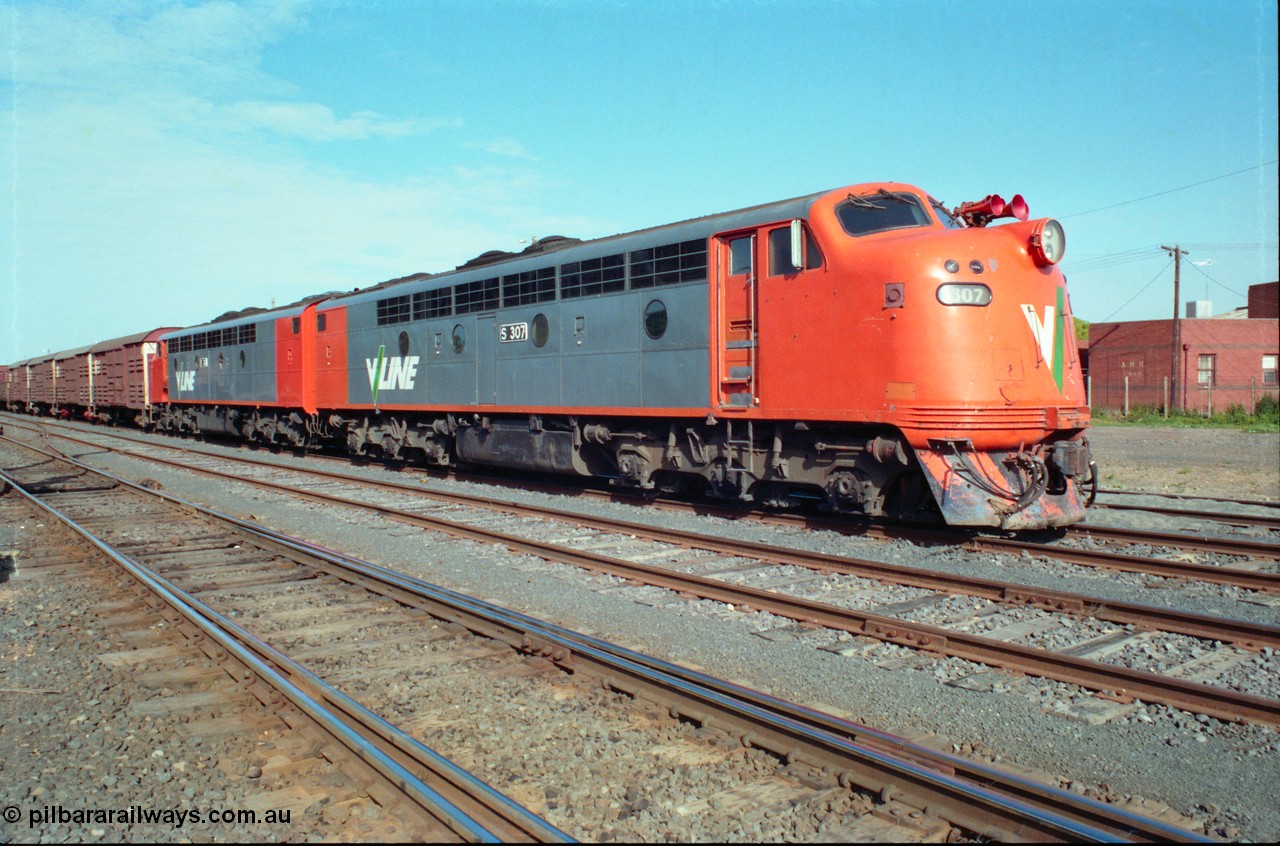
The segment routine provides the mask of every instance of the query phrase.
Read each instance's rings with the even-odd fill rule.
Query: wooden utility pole
[[[1182,352],[1180,334],[1180,263],[1182,255],[1187,255],[1188,251],[1181,249],[1179,244],[1172,247],[1162,245],[1160,248],[1171,254],[1174,262],[1174,304],[1172,354],[1172,376],[1174,403],[1181,410],[1185,410],[1185,394],[1184,387],[1179,379],[1181,356]]]

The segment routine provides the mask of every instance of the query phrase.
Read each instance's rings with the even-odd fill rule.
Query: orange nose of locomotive
[[[901,424],[914,446],[925,446],[931,438],[966,438],[978,449],[1010,448],[1040,442],[1057,429],[1082,427],[1087,421],[1084,388],[1065,280],[1058,267],[1065,243],[1061,225],[1049,218],[985,228],[977,227],[933,232],[928,249],[916,249],[922,289],[913,299],[910,324],[913,344],[925,353],[919,394],[936,413],[907,415]]]
[[[928,312],[921,324],[938,361],[932,399],[943,412],[933,415],[904,415],[904,433],[915,448],[949,524],[999,525],[1010,528],[1068,524],[1084,516],[1077,485],[1091,473],[1091,460],[1082,436],[1089,414],[1065,279],[1058,266],[1066,248],[1063,227],[1053,219],[1029,220],[1020,197],[1008,205],[997,196],[956,209],[969,227],[936,234],[936,250],[923,254],[934,296],[923,300]],[[1019,221],[989,228],[984,224],[1003,213]]]

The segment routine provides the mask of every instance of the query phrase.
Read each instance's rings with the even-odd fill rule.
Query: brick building
[[[1250,286],[1248,307],[1214,317],[1184,318],[1180,320],[1179,377],[1174,382],[1173,353],[1173,319],[1093,324],[1089,328],[1089,373],[1092,407],[1120,411],[1125,407],[1126,376],[1129,408],[1144,406],[1164,409],[1167,400],[1171,408],[1205,413],[1238,405],[1250,411],[1263,395],[1280,393],[1277,381],[1277,361],[1280,356],[1280,321],[1277,317],[1277,294],[1279,283]]]
[[[1280,282],[1273,282],[1251,286],[1248,291],[1248,303],[1247,310],[1249,318],[1280,318]]]

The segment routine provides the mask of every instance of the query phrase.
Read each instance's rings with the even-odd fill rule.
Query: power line
[[[1150,246],[1143,248],[1093,257],[1086,257],[1064,265],[1064,271],[1073,274],[1084,273],[1136,262],[1145,261],[1157,257],[1157,247]]]
[[[1275,243],[1230,243],[1196,242],[1187,244],[1187,247],[1202,251],[1229,252],[1260,252],[1277,250],[1280,246]]]
[[[1085,273],[1146,260],[1156,257],[1159,248],[1155,244],[1112,253],[1082,256],[1073,260],[1069,259],[1062,266],[1072,274]],[[1273,251],[1277,249],[1277,244],[1253,243],[1241,243],[1196,242],[1184,245],[1198,252],[1236,253]]]
[[[1190,184],[1174,188],[1137,198],[1085,211],[1059,216],[1059,220],[1085,215],[1151,199],[1202,185],[1276,164],[1279,160],[1273,160]]]
[[[1241,297],[1247,300],[1247,296],[1224,285],[1202,270],[1195,262],[1191,262],[1190,264],[1194,269],[1211,282],[1212,282],[1219,287],[1239,297]]]
[[[1117,314],[1123,310],[1143,293],[1174,263],[1171,258],[1170,261],[1140,290],[1120,307],[1114,311],[1103,320],[1096,322],[1103,323],[1108,322]]]

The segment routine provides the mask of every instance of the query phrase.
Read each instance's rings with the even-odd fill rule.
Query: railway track
[[[439,505],[427,510],[353,500],[348,495],[300,490],[296,473],[324,478],[326,485],[367,486],[375,483],[341,474],[294,469],[234,456],[233,461],[291,476],[274,482],[193,466],[197,452],[176,465],[328,503],[367,509],[460,538],[501,543],[509,548],[643,584],[770,614],[923,652],[1080,685],[1118,702],[1151,701],[1218,718],[1276,725],[1280,722],[1280,701],[1238,689],[1238,681],[1216,686],[1202,683],[1260,661],[1263,675],[1280,638],[1275,626],[1186,613],[1023,585],[964,578],[940,572],[663,530],[624,521],[606,520],[502,501],[435,492],[384,482],[375,485],[398,496],[427,497],[455,508],[481,509],[474,514],[442,516]],[[773,572],[776,567],[797,567],[835,575],[834,593],[847,599],[842,604],[805,595],[807,579]],[[919,592],[886,608],[867,608],[869,580],[909,585]],[[1191,657],[1174,666],[1162,661],[1149,642],[1154,631],[1171,633],[1173,653]],[[684,566],[671,550],[706,550],[730,558]],[[587,547],[619,547],[642,537],[654,546],[607,555]],[[562,537],[565,525],[602,535]],[[765,581],[763,585],[733,584],[746,574]],[[548,537],[542,527],[548,518],[561,523]],[[982,600],[977,606],[958,600],[956,595]],[[667,564],[642,564],[642,560],[669,559]],[[532,520],[524,530],[510,521]]]
[[[164,623],[206,643],[205,649],[224,664],[235,665],[236,693],[252,692],[262,706],[287,710],[282,718],[291,725],[302,723],[324,738],[325,755],[340,760],[353,781],[379,805],[390,807],[423,839],[452,842],[555,842],[570,839],[549,824],[478,780],[322,680],[314,674],[139,560],[143,558],[173,560],[175,553],[185,560],[202,552],[224,553],[239,546],[236,533],[202,527],[195,536],[182,537],[172,508],[149,510],[135,506],[120,512],[103,501],[123,491],[113,479],[104,487],[54,475],[44,482],[24,482],[8,472],[0,471],[0,483],[70,530],[149,593],[148,603]],[[165,529],[144,540],[137,524],[163,515]],[[235,557],[219,553],[210,566],[235,566]]]
[[[1082,566],[1234,586],[1249,590],[1280,594],[1280,542],[1152,531],[1085,524],[1070,529],[1068,543],[928,528],[788,512],[749,510],[727,506],[658,498],[644,500],[646,507],[812,530],[829,531],[844,535],[924,544],[1017,555],[1030,555]],[[634,496],[590,488],[511,481],[489,475],[479,477],[485,484],[528,490],[626,502],[637,501]],[[180,451],[189,448],[112,432],[111,437],[141,445]],[[1186,559],[1187,551],[1218,559],[1221,563],[1202,563]],[[350,466],[349,458],[310,457]],[[11,418],[20,425],[31,425],[29,419]],[[1106,544],[1126,550],[1098,548]],[[1215,515],[1227,520],[1235,515]],[[253,464],[255,459],[239,459]],[[77,427],[70,431],[87,432]]]
[[[1195,500],[1254,506],[1261,508],[1280,509],[1280,501],[1272,500],[1240,499],[1200,495],[1191,495],[1174,493],[1108,488],[1099,488],[1099,494],[1115,496],[1140,496],[1172,499],[1180,501]]]
[[[1190,519],[1198,519],[1238,526],[1254,526],[1272,530],[1280,530],[1280,517],[1270,515],[1218,512],[1195,509],[1176,508],[1106,502],[1095,502],[1092,509],[1132,512],[1145,512]],[[1255,502],[1249,504],[1256,507],[1262,503]]]
[[[404,655],[379,656],[377,645],[424,644],[430,651],[409,661],[439,666],[471,665],[463,675],[481,687],[500,687],[497,700],[483,707],[495,712],[511,702],[512,688],[492,683],[513,676],[522,695],[533,697],[532,683],[551,679],[552,696],[581,706],[589,690],[626,693],[608,698],[607,709],[632,709],[612,722],[617,727],[665,721],[668,742],[671,722],[728,738],[731,749],[768,752],[767,761],[749,758],[751,785],[766,784],[775,800],[784,795],[789,807],[813,808],[805,797],[819,796],[835,830],[854,839],[889,830],[901,838],[933,839],[951,832],[1003,839],[1194,839],[1188,832],[851,723],[760,694],[483,603],[147,489],[114,477],[89,485],[50,465],[44,479],[6,477],[9,483],[73,520],[98,548],[141,579],[176,613],[198,612],[189,624],[232,632],[221,648],[255,661],[253,676],[266,679],[289,668],[295,685],[315,689],[337,680],[402,714],[404,704],[458,697],[459,674],[449,672],[431,697],[418,687],[397,698],[371,692],[375,681],[406,672]],[[311,672],[229,619],[232,614],[296,653],[312,654],[320,669]],[[347,715],[362,708],[333,687],[320,697]],[[449,721],[438,713],[419,715],[418,724],[443,729]],[[368,716],[382,740],[401,734],[383,720]],[[498,718],[496,729],[507,743],[518,728]],[[609,772],[605,784],[644,783]],[[174,523],[174,514],[199,514],[199,523]],[[104,500],[131,496],[122,522],[120,506]],[[473,713],[465,728],[468,734],[484,729]],[[344,650],[358,652],[356,665],[338,660]],[[336,609],[347,619],[318,623]],[[568,679],[590,678],[567,693]],[[160,534],[143,532],[142,525],[164,526]],[[641,772],[653,771],[647,756],[641,756]],[[508,829],[501,832],[503,839],[520,839]],[[630,702],[645,703],[637,717]],[[708,746],[700,733],[692,747]],[[762,781],[761,767],[776,764]],[[76,474],[91,471],[77,462]],[[150,573],[136,558],[157,568]],[[217,599],[222,611],[206,607]]]

